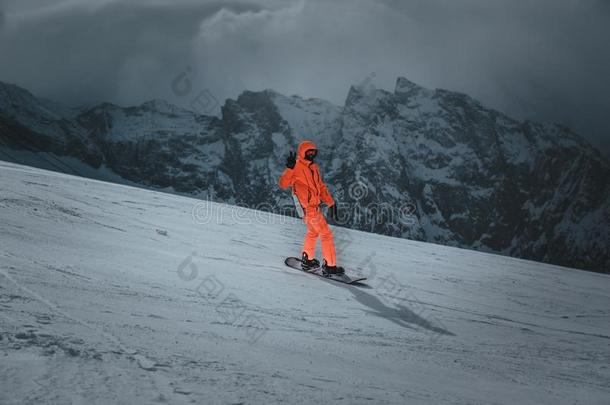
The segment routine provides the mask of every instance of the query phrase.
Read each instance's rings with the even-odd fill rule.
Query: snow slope
[[[283,258],[298,252],[304,227],[295,219],[0,162],[0,404],[42,403],[206,403],[459,403],[607,403],[610,393],[610,277],[603,275],[506,257],[336,228],[335,233],[342,263],[369,277],[366,286],[345,286],[284,267]]]

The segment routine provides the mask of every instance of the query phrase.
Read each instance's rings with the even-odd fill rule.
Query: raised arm
[[[286,162],[286,168],[282,175],[280,176],[279,183],[280,188],[285,189],[293,185],[294,179],[293,170],[295,166],[296,162],[296,154],[291,151],[288,156]]]

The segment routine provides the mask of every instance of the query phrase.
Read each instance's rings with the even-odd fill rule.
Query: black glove
[[[291,151],[288,156],[286,162],[286,167],[292,169],[295,167],[296,161],[296,153]]]
[[[336,203],[329,207],[328,208],[328,214],[330,218],[334,221],[337,221],[338,217],[337,208]]]

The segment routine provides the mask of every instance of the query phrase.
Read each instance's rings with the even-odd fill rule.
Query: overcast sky
[[[121,105],[137,104],[153,98],[164,98],[186,108],[202,89],[208,91],[222,103],[226,97],[235,98],[241,91],[271,88],[288,95],[325,98],[342,106],[350,85],[359,83],[373,72],[375,86],[393,91],[396,76],[404,76],[421,85],[464,92],[516,118],[561,122],[573,128],[610,156],[610,0],[309,0],[253,0],[233,1],[155,0],[121,1],[99,0],[0,0],[0,80],[24,86],[36,94],[74,105],[108,100]],[[181,74],[193,84],[191,92],[171,90],[173,81]]]

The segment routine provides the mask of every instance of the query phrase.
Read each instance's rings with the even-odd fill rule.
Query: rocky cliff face
[[[287,97],[270,90],[243,93],[235,100],[226,100],[220,119],[196,114],[157,99],[129,109],[105,103],[88,109],[72,109],[35,97],[20,87],[0,83],[0,150],[6,160],[17,151],[44,156],[49,151],[56,160],[75,158],[92,168],[106,167],[126,180],[147,186],[279,212],[290,206],[288,193],[277,188],[277,179],[284,167],[285,155],[306,138],[318,143],[319,153],[317,160],[336,200],[341,203],[342,223],[351,228],[455,246],[464,247],[598,271],[610,270],[610,162],[577,135],[560,125],[517,121],[460,93],[426,89],[400,77],[393,93],[366,85],[351,87],[343,107],[322,100]]]

